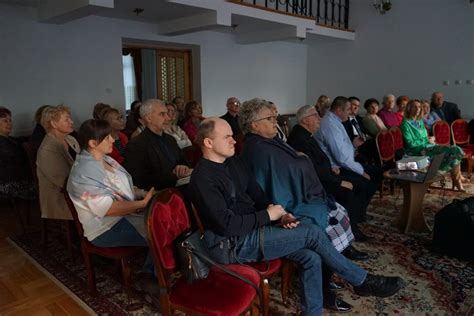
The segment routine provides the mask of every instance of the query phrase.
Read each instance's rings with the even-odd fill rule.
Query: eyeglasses
[[[277,117],[276,115],[272,115],[272,116],[265,117],[263,118],[257,119],[251,122],[256,122],[260,121],[265,120],[272,122],[277,122]]]
[[[312,116],[316,116],[316,117],[320,115],[316,112],[317,113],[310,114],[304,117],[305,118],[307,118]]]

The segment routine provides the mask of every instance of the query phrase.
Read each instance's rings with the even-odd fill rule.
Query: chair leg
[[[43,251],[46,251],[47,247],[47,219],[43,218],[41,220],[41,242],[43,249]]]
[[[119,261],[121,261],[121,267],[124,285],[127,290],[131,288],[131,274],[130,259],[128,258],[123,258]]]
[[[16,213],[18,217],[22,231],[22,235],[24,235],[26,232],[25,223],[24,225],[23,217],[21,213],[22,213],[15,200],[15,198],[11,198],[10,200],[14,213]]]
[[[67,220],[65,220],[64,223],[64,225],[66,236],[67,247],[71,261],[73,261],[74,257],[73,248],[73,240],[72,242],[73,236],[73,229],[71,226],[71,221]]]
[[[269,296],[270,292],[270,288],[269,283],[267,278],[261,278],[261,282],[262,298],[263,302],[261,302],[263,316],[268,316],[269,314],[269,302],[270,298]]]
[[[94,269],[92,265],[92,259],[90,254],[83,251],[83,253],[84,261],[87,273],[88,285],[90,295],[94,297],[97,296],[97,292],[95,274]]]
[[[290,261],[286,260],[284,260],[281,272],[281,293],[283,304],[287,305],[289,287],[290,277],[292,271],[291,270],[291,265]]]
[[[258,307],[259,302],[258,301],[258,295],[252,304],[251,308],[250,313],[251,316],[256,316],[260,315],[260,311]]]
[[[472,172],[472,171],[474,164],[474,158],[469,158],[468,161],[468,168],[467,173],[468,173],[467,175],[470,180]]]

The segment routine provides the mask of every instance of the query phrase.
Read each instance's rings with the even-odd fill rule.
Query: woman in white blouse
[[[84,236],[93,244],[100,247],[147,246],[146,236],[143,217],[131,215],[146,207],[154,192],[153,187],[148,193],[133,186],[132,178],[122,166],[108,155],[112,150],[114,140],[111,135],[111,128],[108,122],[103,120],[87,120],[81,126],[78,134],[79,141],[82,151],[77,157],[70,174],[67,186],[68,192],[73,202],[84,231]],[[144,271],[153,273],[153,265],[150,255],[145,263]]]
[[[166,106],[167,107],[169,120],[165,121],[164,131],[175,138],[179,147],[182,149],[186,147],[191,146],[192,144],[186,133],[177,125],[177,110],[176,106],[172,103],[167,103]]]

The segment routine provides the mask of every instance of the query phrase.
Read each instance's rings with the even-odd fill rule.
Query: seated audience
[[[441,120],[441,119],[438,114],[434,111],[430,111],[430,105],[429,101],[425,100],[421,101],[422,112],[422,116],[424,123],[425,126],[430,136],[431,134],[432,136],[432,130],[433,124],[437,121]]]
[[[34,129],[30,138],[30,142],[37,148],[39,147],[44,138],[46,134],[46,130],[45,129],[41,124],[41,120],[42,112],[50,105],[44,105],[40,107],[39,107],[35,113],[35,117],[34,117],[36,124]]]
[[[137,100],[131,103],[130,109],[127,114],[126,122],[124,132],[130,139],[133,132],[134,133],[136,130],[140,125],[138,122],[138,118],[136,116],[137,112],[138,113],[135,109],[141,105],[141,101]]]
[[[370,199],[380,185],[382,178],[382,169],[378,167],[357,162],[355,158],[354,148],[358,148],[364,141],[359,137],[356,137],[351,141],[342,123],[348,119],[351,106],[347,98],[340,96],[332,102],[330,111],[321,120],[319,131],[315,134],[315,138],[318,142],[321,148],[330,160],[332,168],[337,168],[341,174],[346,177],[350,181],[363,181],[364,185],[368,190]]]
[[[0,107],[0,196],[5,197],[10,197],[24,199],[33,199],[36,194],[35,188],[28,165],[28,161],[25,153],[21,145],[17,140],[10,136],[12,129],[12,122],[10,110],[4,107]]]
[[[354,238],[350,226],[350,222],[344,210],[338,207],[332,198],[328,197],[317,175],[310,159],[305,155],[299,154],[284,142],[276,136],[276,117],[270,103],[264,100],[256,98],[243,103],[240,116],[241,127],[246,138],[241,156],[255,176],[259,184],[273,202],[282,206],[304,222],[317,225],[326,230],[330,238],[337,250],[342,251],[346,249],[344,253],[350,258],[357,259],[367,259],[367,255],[357,251],[350,244]]]
[[[182,128],[186,133],[191,142],[194,142],[200,122],[204,119],[202,116],[202,107],[200,103],[196,101],[191,101],[186,104],[185,111],[184,116],[185,114],[184,124],[183,122]]]
[[[177,97],[173,98],[172,103],[176,105],[177,114],[177,118],[176,120],[178,125],[181,127],[184,122],[185,118],[185,102],[184,98],[180,96],[175,96]]]
[[[140,104],[134,107],[134,118],[136,121],[137,128],[133,132],[130,137],[130,139],[134,137],[139,135],[145,128],[143,121],[140,115],[141,101]]]
[[[125,127],[125,123],[122,115],[117,109],[113,108],[105,108],[101,113],[101,119],[106,120],[109,124],[111,128],[111,134],[114,140],[113,149],[109,155],[115,160],[121,164],[123,164],[124,158],[125,149],[128,143],[128,137],[122,131]]]
[[[161,100],[155,99],[150,99],[142,103],[140,110],[140,114],[145,126],[145,130],[137,136],[131,139],[127,146],[125,153],[125,160],[123,165],[127,171],[131,174],[136,185],[142,188],[148,189],[154,187],[159,190],[166,188],[176,186],[177,179],[188,177],[192,171],[188,166],[183,154],[173,136],[164,133],[165,120],[168,120],[168,111],[165,104]]]
[[[241,104],[238,98],[234,97],[231,97],[227,99],[226,105],[227,109],[227,113],[225,115],[221,116],[221,118],[227,121],[231,127],[232,129],[234,138],[237,138],[242,134],[241,129],[239,123],[239,116],[240,106]]]
[[[413,99],[407,105],[405,113],[405,117],[401,125],[401,128],[405,143],[405,149],[408,155],[417,156],[427,156],[432,157],[440,153],[445,153],[444,157],[439,170],[446,171],[451,171],[451,175],[453,187],[463,191],[464,189],[462,182],[462,177],[460,169],[460,163],[464,156],[464,153],[460,147],[456,146],[447,146],[435,145],[435,141],[433,136],[428,137],[428,134],[421,116],[421,103],[419,100]]]
[[[397,110],[396,114],[397,114],[398,121],[398,125],[396,126],[400,126],[405,114],[405,109],[407,104],[409,100],[408,96],[399,96],[396,100]]]
[[[82,150],[78,156],[71,170],[67,185],[67,190],[77,212],[78,218],[82,225],[85,237],[94,245],[100,247],[147,246],[146,233],[143,217],[128,216],[146,207],[154,192],[153,188],[146,192],[133,186],[132,178],[123,167],[112,158],[108,156],[113,150],[114,139],[111,134],[112,130],[108,122],[103,120],[87,120],[81,125],[78,136]],[[145,263],[144,270],[150,273],[154,273],[152,258],[148,256]]]
[[[277,119],[276,124],[277,132],[276,137],[285,142],[287,141],[287,137],[283,127],[278,123],[278,121]],[[276,118],[278,118],[279,115],[277,105],[274,103],[270,101],[267,103],[269,103],[275,117]],[[287,128],[286,129],[287,131]]]
[[[169,119],[165,121],[164,132],[174,137],[180,149],[187,147],[192,146],[192,144],[186,133],[176,124],[176,106],[172,103],[166,104],[168,116]]]
[[[431,111],[436,112],[441,119],[445,121],[450,125],[455,120],[461,118],[461,112],[458,108],[457,104],[450,102],[444,100],[444,96],[442,92],[433,92],[431,99]]]
[[[101,119],[101,115],[103,110],[109,108],[111,108],[111,106],[107,104],[101,103],[96,103],[93,109],[93,118],[96,119]]]
[[[377,114],[379,108],[379,104],[377,100],[373,98],[367,99],[364,104],[364,108],[367,110],[367,115],[363,119],[363,123],[370,136],[375,137],[381,131],[387,129],[382,120]]]
[[[382,103],[383,107],[377,113],[377,114],[381,119],[384,124],[387,128],[392,128],[390,127],[396,126],[398,127],[400,123],[397,114],[393,111],[395,104],[395,96],[392,94],[388,94],[384,96],[383,95],[383,99]]]
[[[315,107],[316,110],[320,115],[322,117],[326,114],[327,110],[329,110],[331,102],[329,97],[325,95],[320,95],[317,100]]]
[[[355,237],[356,241],[365,241],[369,238],[364,235],[358,226],[362,214],[364,214],[371,199],[366,199],[370,194],[362,181],[351,181],[340,175],[339,170],[331,168],[331,164],[329,159],[321,149],[318,143],[313,137],[314,133],[319,130],[320,124],[320,119],[319,115],[313,106],[307,105],[302,107],[297,111],[296,116],[298,124],[294,126],[288,138],[287,143],[297,151],[302,152],[310,158],[316,171],[317,175],[326,191],[333,196],[348,212],[352,231]]]
[[[363,163],[375,163],[376,165],[380,165],[380,162],[376,145],[375,140],[369,136],[367,131],[363,123],[363,117],[357,114],[360,108],[360,99],[354,96],[348,98],[350,105],[350,110],[348,119],[342,123],[348,135],[351,142],[355,142],[354,139],[358,137],[358,144],[360,144],[356,149],[355,153],[356,157],[356,161]]]
[[[234,141],[231,128],[224,120],[217,118],[206,119],[201,125],[195,142],[202,147],[203,156],[191,178],[191,187],[193,194],[193,201],[199,212],[205,229],[204,240],[208,247],[212,258],[222,264],[259,261],[265,259],[273,259],[285,257],[296,262],[300,270],[301,288],[301,310],[303,315],[321,315],[323,307],[322,276],[321,262],[353,285],[354,291],[357,295],[386,297],[396,293],[402,286],[403,281],[397,277],[376,276],[368,273],[342,256],[336,251],[320,228],[315,225],[300,224],[294,216],[274,201],[269,201],[252,175],[238,157],[234,157]],[[325,302],[325,307],[340,311],[350,311],[350,306],[345,305],[339,300]],[[266,253],[260,253],[261,247]],[[259,240],[263,241],[260,248]]]
[[[65,181],[68,176],[77,154],[80,150],[78,142],[73,136],[69,135],[73,130],[73,121],[72,121],[69,108],[63,105],[47,107],[43,112],[41,124],[46,128],[47,134],[40,146],[37,154],[36,169],[39,187],[40,199],[40,203],[42,218],[68,220],[72,220],[72,216],[64,198],[62,191]]]

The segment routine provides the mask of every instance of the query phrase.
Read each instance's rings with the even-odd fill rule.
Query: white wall
[[[228,96],[236,96],[243,100],[258,96],[270,99],[279,104],[281,113],[293,111],[294,106],[304,104],[306,97],[306,66],[307,47],[300,44],[278,42],[243,46],[235,44],[232,35],[215,32],[204,32],[174,37],[158,36],[156,25],[92,16],[61,25],[36,23],[36,9],[0,4],[0,105],[9,107],[14,114],[14,135],[24,135],[31,131],[34,111],[39,105],[64,103],[72,108],[76,127],[91,115],[93,105],[98,102],[105,102],[124,108],[121,50],[122,38],[162,42],[173,42],[200,46],[200,94],[206,116],[225,114],[225,101]]]
[[[469,0],[393,0],[392,10],[381,16],[372,6],[373,1],[351,1],[351,28],[356,30],[356,41],[341,41],[311,46],[308,51],[308,79],[307,98],[308,102],[314,102],[320,94],[326,94],[332,97],[339,95],[355,95],[360,97],[362,101],[370,97],[374,97],[380,100],[385,93],[392,93],[398,95],[405,94],[411,97],[428,99],[433,91],[443,91],[446,99],[458,104],[464,117],[474,118],[474,85],[454,85],[454,79],[474,79],[474,4],[469,4]],[[450,86],[443,86],[443,80],[450,80]]]

